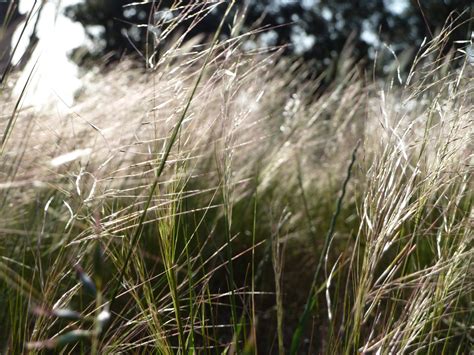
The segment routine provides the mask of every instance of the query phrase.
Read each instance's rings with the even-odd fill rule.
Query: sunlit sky
[[[67,53],[82,44],[85,39],[84,30],[80,24],[73,22],[61,14],[64,7],[78,2],[78,0],[47,1],[43,9],[37,30],[37,34],[40,40],[34,54],[27,66],[15,90],[18,94],[23,86],[31,70],[34,70],[33,79],[29,85],[24,105],[41,105],[53,103],[72,105],[75,91],[81,87],[77,68],[68,58]],[[29,27],[23,41],[20,44],[19,51],[13,61],[18,60],[26,44],[36,18],[34,18]],[[21,13],[28,13],[32,8],[35,0],[20,0],[19,7]],[[20,25],[16,33],[18,39],[22,26]]]
[[[29,87],[24,105],[44,105],[53,102],[65,106],[72,106],[74,99],[74,93],[80,88],[81,82],[78,76],[78,69],[68,58],[68,52],[82,44],[86,39],[84,30],[80,24],[73,22],[62,14],[62,10],[67,6],[82,1],[80,0],[48,0],[42,11],[37,33],[40,40],[37,48],[23,75],[22,79],[17,84],[16,92],[19,93],[30,72],[34,68],[34,75]],[[391,11],[401,13],[407,5],[407,0],[383,0]],[[35,0],[20,0],[20,12],[26,13],[31,10],[34,4]],[[374,40],[373,34],[366,30],[362,38],[368,42]],[[20,48],[25,48],[27,39],[35,21],[34,17],[29,30]],[[320,0],[295,0],[302,1],[303,6],[310,6]],[[283,3],[296,1],[294,0],[277,0]],[[22,26],[20,26],[16,34],[18,37]],[[20,50],[14,61],[21,55],[22,51]]]

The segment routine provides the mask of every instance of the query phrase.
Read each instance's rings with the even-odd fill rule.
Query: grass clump
[[[65,115],[20,105],[4,87],[0,129],[6,133],[0,163],[0,303],[0,337],[3,348],[12,353],[62,347],[64,353],[286,353],[361,353],[466,353],[472,344],[472,251],[470,171],[473,102],[472,67],[453,51],[450,61],[440,55],[449,27],[421,49],[408,76],[395,86],[391,80],[369,82],[355,65],[346,65],[337,80],[321,89],[324,76],[311,79],[307,67],[280,57],[278,48],[247,53],[240,48],[250,33],[225,40],[213,39],[206,47],[183,41],[149,62],[147,72],[126,61],[103,73],[93,74],[75,106]]]

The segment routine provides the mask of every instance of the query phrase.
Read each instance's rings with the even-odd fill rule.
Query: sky
[[[28,88],[23,105],[30,105],[41,106],[53,103],[69,106],[73,104],[75,91],[80,88],[81,82],[78,76],[78,69],[68,58],[67,53],[85,42],[85,32],[81,25],[73,22],[61,14],[64,7],[78,2],[78,0],[49,0],[44,7],[38,25],[38,32],[39,42],[35,52],[18,82],[14,92],[18,94],[21,90],[30,72],[34,69],[34,74]],[[31,21],[24,36],[24,40],[20,42],[19,50],[13,61],[17,61],[24,50],[35,21]],[[34,5],[35,0],[20,0],[19,9],[21,13],[28,13]],[[20,25],[15,35],[18,39],[23,25]],[[33,11],[36,21],[37,7]]]

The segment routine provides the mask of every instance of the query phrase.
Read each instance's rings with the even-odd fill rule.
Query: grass
[[[370,80],[344,55],[335,81],[321,89],[325,75],[312,79],[306,66],[281,57],[277,48],[243,52],[241,46],[254,35],[238,33],[240,16],[234,16],[234,37],[220,42],[217,36],[206,46],[195,46],[177,35],[175,45],[148,62],[146,72],[125,60],[114,68],[92,75],[69,113],[58,115],[54,109],[22,106],[27,89],[16,100],[7,84],[3,87],[0,126],[3,133],[0,175],[0,340],[5,353],[60,351],[64,353],[308,353],[467,353],[472,346],[472,198],[470,174],[473,100],[472,67],[459,52],[441,55],[449,34],[449,26],[421,48],[408,75],[395,85],[398,77]],[[182,16],[195,16],[196,21],[216,4],[184,9]],[[167,28],[161,36],[171,36],[175,25],[156,23]],[[6,83],[15,84],[16,74],[11,72]]]

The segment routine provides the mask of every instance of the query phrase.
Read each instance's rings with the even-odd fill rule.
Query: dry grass
[[[324,353],[464,353],[472,344],[472,250],[470,173],[473,96],[472,67],[465,63],[460,68],[441,58],[439,51],[447,37],[445,31],[421,49],[408,80],[396,86],[387,81],[367,82],[355,66],[347,65],[337,80],[322,92],[318,78],[308,81],[305,67],[279,57],[278,49],[246,53],[240,49],[245,36],[232,38],[206,50],[188,43],[169,50],[145,72],[126,61],[103,73],[91,75],[76,105],[66,115],[20,107],[14,113],[14,124],[0,159],[0,267],[1,337],[8,352],[19,353],[28,342],[34,348],[58,346],[58,335],[75,329],[65,353],[188,352],[269,353],[288,349]],[[97,287],[96,295],[86,294],[74,277],[74,265],[82,265]],[[71,307],[80,312],[79,320],[70,321],[36,309],[52,310]],[[355,145],[362,141],[343,200],[339,195]],[[16,102],[2,105],[0,132],[4,132]],[[323,252],[324,270],[310,287],[316,265]],[[310,322],[299,321],[306,302],[312,302]],[[99,314],[111,311],[111,320],[102,327]],[[157,174],[168,145],[171,149],[161,172]],[[340,212],[333,214],[339,197]],[[93,254],[103,249],[103,258]],[[328,235],[327,252],[322,248]],[[292,333],[300,328],[300,339]]]

